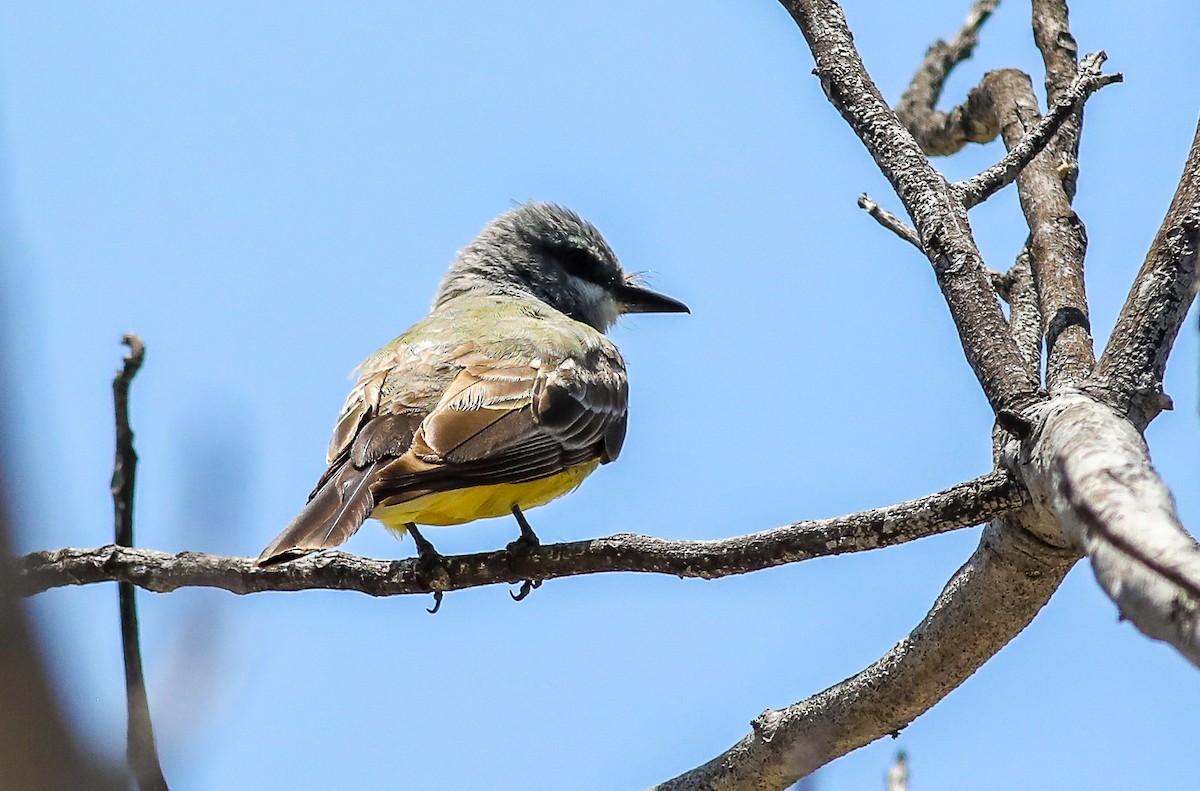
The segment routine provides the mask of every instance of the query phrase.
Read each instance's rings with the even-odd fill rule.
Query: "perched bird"
[[[422,555],[431,549],[414,525],[454,525],[512,513],[518,520],[524,545],[538,543],[522,512],[574,490],[597,466],[617,458],[627,429],[627,375],[621,355],[603,333],[624,313],[689,312],[684,303],[641,287],[625,272],[598,230],[571,211],[552,204],[530,202],[496,217],[456,258],[442,282],[429,315],[367,359],[337,421],[326,459],[328,467],[303,509],[259,556],[258,565],[271,565],[344,543],[370,515],[400,534],[410,530]]]

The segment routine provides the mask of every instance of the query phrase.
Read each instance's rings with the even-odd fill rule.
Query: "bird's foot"
[[[510,553],[518,553],[527,552],[540,546],[540,541],[518,505],[514,504],[511,510],[519,525],[521,534],[517,539],[509,543],[506,548]]]
[[[434,606],[426,610],[431,614],[436,614],[439,610],[444,597],[443,588],[447,587],[449,582],[448,574],[443,561],[443,557],[428,540],[423,537],[414,524],[409,524],[406,529],[412,536],[418,552],[417,562],[418,566],[418,574],[426,583],[434,596]]]
[[[518,505],[514,504],[512,508],[512,512],[520,527],[521,533],[520,537],[508,544],[506,548],[509,553],[516,555],[524,555],[539,547],[540,541]],[[541,586],[542,580],[525,579],[517,593],[509,592],[514,601],[522,601],[534,590]]]

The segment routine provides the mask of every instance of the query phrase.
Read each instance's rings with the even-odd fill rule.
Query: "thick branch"
[[[952,314],[968,360],[994,410],[1018,409],[1037,396],[1037,382],[1029,376],[1013,341],[969,227],[964,206],[955,191],[931,165],[911,135],[891,111],[866,72],[839,7],[830,0],[782,0],[806,37],[816,61],[816,71],[827,96],[855,131],[901,199],[916,228]]]
[[[1108,391],[1105,396],[1118,410],[1128,414],[1136,426],[1143,429],[1167,404],[1162,394],[1162,380],[1171,347],[1194,297],[1197,268],[1197,250],[1200,245],[1200,129],[1199,125],[1173,200],[1122,309],[1109,343],[1097,365],[1095,381]]]
[[[930,47],[912,80],[896,107],[896,115],[910,131],[926,153],[932,156],[951,154],[959,150],[969,141],[985,142],[995,136],[994,132],[984,140],[976,140],[975,135],[982,134],[963,118],[963,106],[956,107],[948,114],[935,109],[945,81],[955,66],[970,57],[978,41],[978,33],[998,4],[1000,0],[977,0],[957,35],[947,44],[939,39]]]
[[[830,761],[890,733],[896,733],[948,694],[1021,631],[1045,604],[1077,557],[1045,546],[1015,523],[1004,525],[994,523],[986,529],[980,545],[963,567],[952,577],[924,620],[889,652],[862,672],[806,700],[781,710],[768,710],[753,721],[753,731],[722,755],[705,764],[657,787],[656,791],[783,789]]]
[[[492,584],[539,580],[602,572],[649,572],[710,579],[753,571],[812,558],[885,547],[984,522],[1020,507],[1026,500],[1022,491],[1005,472],[995,472],[914,501],[835,518],[808,521],[735,538],[706,541],[670,540],[625,534],[586,541],[547,545],[516,554],[503,551],[441,558],[445,576],[439,576],[437,588],[448,591]],[[356,591],[378,596],[432,592],[433,588],[415,559],[392,561],[366,559],[336,551],[266,568],[256,567],[254,560],[186,552],[177,555],[109,546],[95,549],[66,549],[31,553],[18,561],[20,591],[26,596],[56,587],[116,580],[126,581],[152,591],[165,592],[186,586],[214,587],[240,594],[271,590],[334,589]]]
[[[1077,385],[1091,373],[1094,361],[1083,276],[1083,262],[1087,238],[1082,222],[1074,211],[1063,187],[1061,175],[1048,150],[1038,154],[1018,175],[1018,194],[1030,231],[1028,247],[1038,294],[1047,351],[1047,377],[1052,393],[1061,387]],[[1030,130],[1043,125],[1028,76],[1016,70],[990,72],[972,96],[972,102],[981,113],[998,121],[1006,145],[1013,151],[1033,134]],[[1103,61],[1102,52],[1084,59],[1080,80],[1089,74],[1100,81],[1099,66]],[[1066,92],[1061,98],[1069,99],[1074,95]]]
[[[1005,136],[1005,142],[1010,150],[999,162],[971,178],[958,184],[965,205],[970,208],[984,201],[998,190],[1011,183],[1042,152],[1067,119],[1094,93],[1103,87],[1123,80],[1123,74],[1102,74],[1099,69],[1104,60],[1104,53],[1100,52],[1088,56],[1067,90],[1058,97],[1048,115],[1040,119],[1032,129],[1012,138]],[[1004,120],[989,117],[978,121],[979,125],[1002,131]],[[972,118],[979,112],[970,96],[964,108],[969,108]],[[972,94],[985,89],[990,74]],[[1027,105],[1036,110],[1036,99]],[[986,140],[976,142],[989,142],[994,134]]]
[[[1038,409],[1043,411],[1031,449],[1026,451],[1019,467],[1039,506],[1055,515],[1067,540],[1087,555],[1099,583],[1123,614],[1148,636],[1171,643],[1195,664],[1200,665],[1200,548],[1179,522],[1171,494],[1151,466],[1145,441],[1132,425],[1108,406],[1082,394],[1067,394]]]

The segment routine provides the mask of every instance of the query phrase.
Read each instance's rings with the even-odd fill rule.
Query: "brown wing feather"
[[[403,388],[406,366],[395,360],[376,361],[376,370],[364,371],[340,415],[329,450],[330,465],[304,509],[259,557],[262,566],[344,543],[377,506],[402,503],[430,493],[480,485],[526,482],[549,476],[590,460],[613,461],[620,451],[626,428],[627,386],[623,364],[613,347],[605,342],[584,359],[564,361],[553,367],[537,361],[493,359],[466,343],[451,356],[457,371],[431,410],[416,409]],[[385,362],[398,363],[383,369]]]
[[[378,472],[376,463],[360,469],[345,463],[315,491],[304,508],[262,552],[256,562],[262,567],[301,557],[315,551],[340,545],[354,533],[375,507],[372,488],[377,480]]]

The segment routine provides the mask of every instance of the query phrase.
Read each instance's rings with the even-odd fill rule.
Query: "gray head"
[[[520,205],[492,220],[472,243],[461,251],[442,282],[434,301],[434,307],[469,292],[536,298],[577,320],[604,332],[620,314],[638,312],[689,312],[684,303],[635,285],[634,276],[625,273],[598,230],[573,212],[553,204],[534,202]]]

